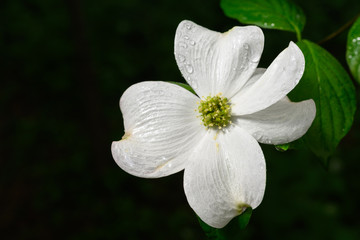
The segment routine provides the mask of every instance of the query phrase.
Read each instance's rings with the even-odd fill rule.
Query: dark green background
[[[173,56],[173,43],[176,27],[181,20],[188,19],[217,31],[226,31],[239,23],[224,16],[217,1],[193,0],[172,1],[158,0],[62,0],[2,0],[0,4],[0,106],[1,112],[0,131],[0,236],[6,239],[205,239],[194,213],[188,205],[182,187],[182,173],[160,179],[140,179],[123,172],[113,161],[110,150],[111,141],[120,139],[123,134],[122,118],[118,105],[118,100],[125,89],[136,82],[148,80],[183,81]],[[263,146],[268,166],[268,177],[265,197],[262,204],[256,209],[242,239],[360,239],[360,149],[359,112],[353,127],[331,159],[328,171],[324,170],[314,156],[306,151],[277,152],[272,146]],[[316,1],[297,1],[307,15],[304,37],[317,42],[354,17],[360,10],[358,0]],[[265,29],[265,51],[259,66],[266,67],[290,40],[296,41],[294,34]],[[322,45],[344,63],[346,31],[334,39]]]

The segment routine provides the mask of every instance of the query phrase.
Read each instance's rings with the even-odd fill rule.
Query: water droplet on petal
[[[192,40],[188,43],[190,43],[190,45],[194,46],[196,44],[195,41]]]
[[[186,35],[184,35],[184,39],[187,40],[190,38]]]
[[[194,69],[193,69],[192,65],[188,64],[185,66],[187,72],[190,74],[193,73]]]
[[[198,88],[198,86],[196,81],[193,81],[192,80],[191,85],[194,90]]]
[[[243,47],[245,48],[243,49],[247,49],[245,50],[249,49],[249,44],[245,43]]]
[[[250,60],[252,63],[258,63],[260,60],[260,56],[256,56]]]
[[[189,31],[192,27],[192,24],[188,23],[187,22],[186,27]]]
[[[179,63],[180,62],[184,62],[186,60],[185,56],[184,56],[180,54],[178,54],[177,56],[178,58]]]
[[[187,48],[187,44],[183,42],[179,42],[178,45],[178,46],[183,48]]]

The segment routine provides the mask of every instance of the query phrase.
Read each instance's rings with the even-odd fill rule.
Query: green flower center
[[[230,122],[231,117],[231,105],[229,101],[226,97],[222,97],[220,93],[213,97],[209,96],[203,99],[199,102],[198,111],[201,115],[200,116],[203,123],[205,127],[210,128],[216,128],[221,129],[232,123]]]

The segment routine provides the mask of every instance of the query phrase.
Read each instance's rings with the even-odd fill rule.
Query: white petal
[[[257,82],[264,73],[267,70],[264,68],[257,68],[251,77],[242,88],[241,91],[245,91],[245,89],[250,88],[253,84]]]
[[[229,98],[235,94],[249,79],[255,70],[260,59],[263,48],[264,41],[264,37],[261,29],[255,26],[236,27],[223,34],[209,30],[190,21],[182,21],[177,28],[175,39],[175,56],[179,69],[186,80],[192,87],[200,97],[205,96],[218,94],[220,92]]]
[[[272,144],[282,144],[294,141],[304,135],[312,124],[316,114],[316,109],[314,101],[312,99],[296,103],[288,101],[287,97],[282,100],[265,109],[255,113],[236,117],[235,124],[243,128],[261,143]]]
[[[303,54],[296,44],[291,41],[287,49],[281,52],[261,77],[250,87],[245,89],[241,89],[231,100],[233,104],[232,111],[234,115],[241,115],[250,114],[266,108],[277,102],[288,94],[298,83],[302,76],[304,70],[305,62]]]
[[[199,141],[204,131],[200,121],[196,116],[195,110],[197,106],[196,101],[199,99],[193,94],[183,88],[171,83],[161,82],[143,82],[134,85],[127,89],[121,98],[120,103],[120,107],[124,117],[125,133],[123,139],[112,144],[112,153],[115,160],[121,168],[132,175],[149,178],[166,176],[184,169],[188,159],[189,152]]]
[[[220,133],[216,140],[209,134],[203,140],[191,156],[192,162],[185,168],[184,177],[184,187],[188,202],[195,212],[204,222],[213,227],[218,228],[222,228],[234,217],[240,214],[250,205],[254,210],[261,202],[264,194],[266,179],[266,173],[265,160],[261,148],[255,139],[241,128],[233,126],[227,133]]]

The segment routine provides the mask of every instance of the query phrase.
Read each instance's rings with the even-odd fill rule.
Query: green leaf
[[[202,228],[209,240],[226,240],[239,239],[240,235],[242,231],[247,225],[249,221],[252,214],[252,208],[248,207],[247,207],[245,211],[242,214],[230,221],[224,228],[220,229],[214,228],[208,225],[204,222],[198,217],[198,220]]]
[[[169,83],[172,83],[182,87],[186,89],[196,95],[195,91],[191,88],[192,87],[188,85],[183,83],[177,82],[169,81]]]
[[[221,0],[221,7],[227,16],[236,19],[240,22],[246,24],[254,24],[264,28],[283,30],[294,32],[296,32],[298,36],[298,39],[300,39],[300,34],[304,27],[305,23],[305,16],[301,8],[289,0]]]
[[[289,149],[290,145],[288,142],[287,144],[277,145],[275,145],[275,149],[278,151],[283,152],[287,151]]]
[[[316,104],[316,117],[311,127],[307,133],[303,138],[304,142],[316,155],[322,159],[322,163],[327,166],[328,158],[335,150],[339,142],[347,133],[352,125],[356,108],[355,93],[355,88],[348,74],[337,60],[328,52],[317,44],[304,40],[297,43],[305,57],[305,72],[300,82],[296,87],[289,95],[290,99],[294,101],[299,101],[307,99],[313,99]]]
[[[353,25],[349,31],[347,41],[346,59],[351,72],[354,78],[360,83],[360,16]]]
[[[245,229],[249,222],[252,214],[252,209],[253,208],[249,207],[239,216],[237,222],[238,220],[239,228],[241,229]]]

